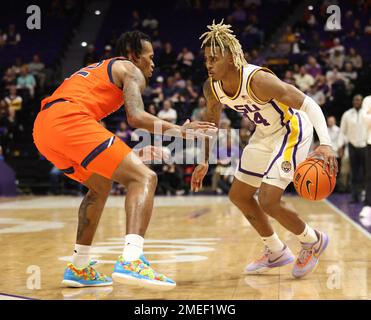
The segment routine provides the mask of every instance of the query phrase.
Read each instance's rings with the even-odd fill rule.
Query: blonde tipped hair
[[[225,52],[225,49],[227,49],[231,52],[233,59],[234,65],[239,69],[243,66],[247,64],[242,48],[239,42],[231,29],[231,25],[223,23],[225,19],[223,19],[219,24],[215,24],[215,19],[212,24],[207,26],[210,31],[206,32],[201,35],[199,39],[205,38],[204,39],[201,45],[201,48],[205,47],[210,45],[211,49],[211,54],[215,55],[216,51],[216,47],[220,47],[223,57]]]

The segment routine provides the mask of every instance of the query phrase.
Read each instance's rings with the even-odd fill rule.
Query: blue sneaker
[[[65,270],[64,277],[63,282],[62,280],[62,285],[66,287],[85,287],[104,286],[108,286],[113,284],[112,279],[109,277],[99,273],[93,266],[97,261],[93,261],[89,263],[89,266],[83,269],[78,269],[71,263],[68,264]]]
[[[142,287],[161,289],[172,289],[176,287],[176,283],[162,274],[157,273],[150,265],[147,259],[142,254],[139,259],[134,261],[125,261],[122,256],[119,257],[114,267],[114,271],[112,275],[113,280],[123,284],[127,284],[138,285]]]

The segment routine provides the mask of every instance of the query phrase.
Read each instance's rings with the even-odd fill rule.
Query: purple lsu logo
[[[234,106],[235,110],[240,113],[242,113],[243,116],[248,118],[251,121],[258,125],[261,124],[262,124],[265,126],[269,126],[270,124],[267,120],[263,118],[259,111],[261,110],[259,107],[253,104],[254,105],[248,106],[250,105],[238,105]],[[254,117],[253,116],[253,120],[249,117],[248,113],[252,113]]]

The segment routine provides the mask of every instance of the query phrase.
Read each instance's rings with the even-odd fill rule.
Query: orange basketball
[[[322,166],[323,168],[323,160],[317,159],[308,159],[303,162],[299,164],[295,171],[293,183],[296,190],[298,194],[302,197],[306,199],[313,200],[321,200],[329,196],[333,191],[336,184],[336,175],[330,176],[328,167],[323,173]]]

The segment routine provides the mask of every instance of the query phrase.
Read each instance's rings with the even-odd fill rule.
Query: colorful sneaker
[[[295,263],[292,273],[295,278],[300,278],[314,271],[318,263],[319,257],[327,247],[329,239],[326,233],[315,231],[318,238],[317,242],[313,243],[302,243],[302,248]]]
[[[175,287],[176,283],[172,280],[163,275],[158,273],[154,270],[152,268],[149,263],[142,254],[139,259],[134,261],[125,261],[122,256],[119,257],[117,262],[116,262],[112,276],[113,280],[121,283],[138,285],[143,287],[163,289],[171,289]]]
[[[277,267],[281,267],[290,263],[294,261],[294,256],[289,248],[285,245],[281,251],[275,252],[270,251],[268,247],[266,246],[262,257],[255,261],[251,263],[246,267],[245,272],[247,274],[259,274],[264,273],[272,269]]]
[[[94,267],[92,266],[98,262],[94,261],[89,263],[89,266],[83,269],[78,269],[71,263],[68,264],[64,274],[64,278],[61,284],[66,287],[86,287],[103,286],[107,286],[112,285],[112,279],[109,277],[99,273]]]

